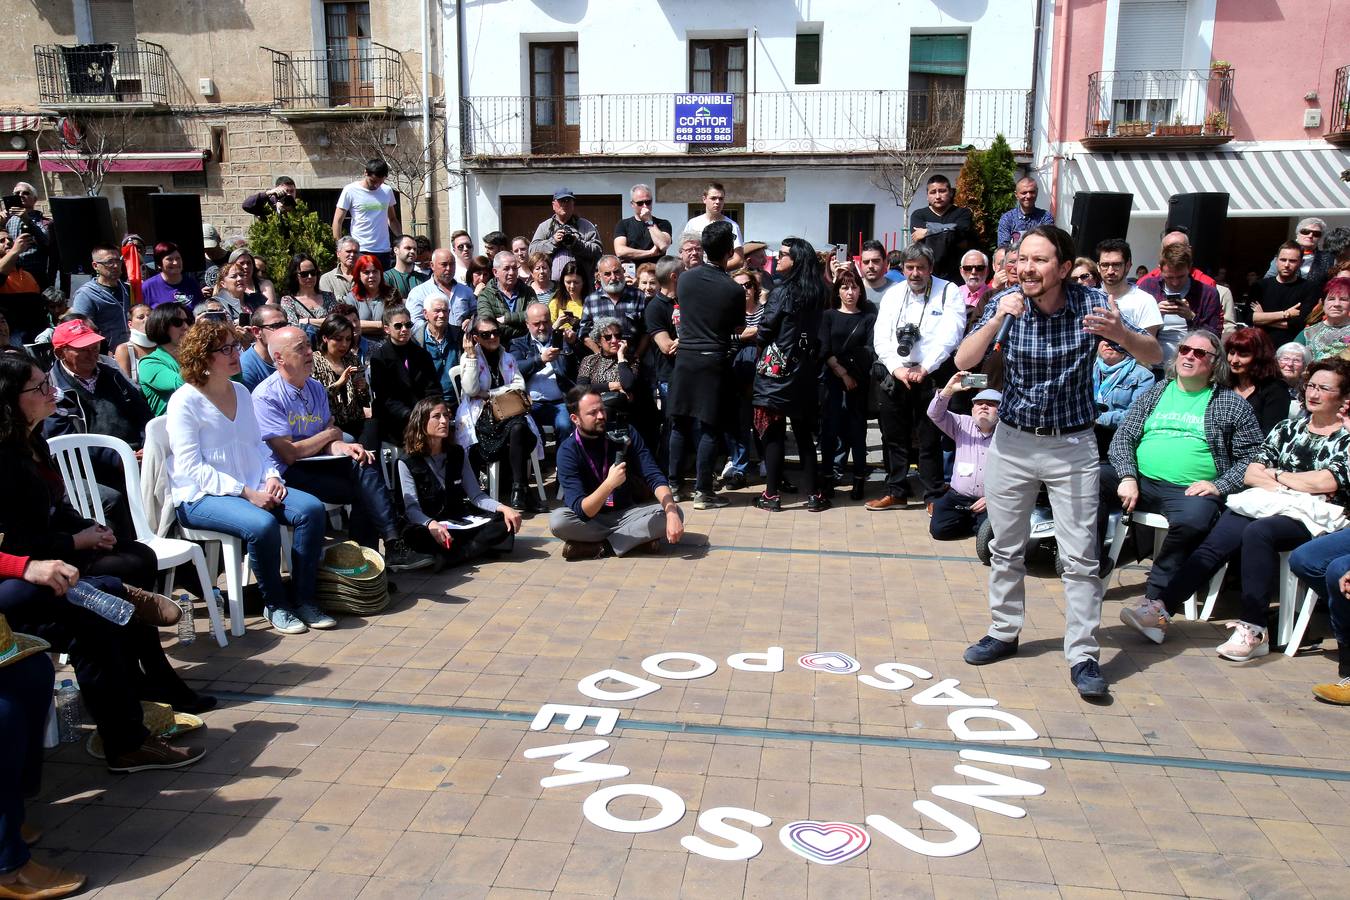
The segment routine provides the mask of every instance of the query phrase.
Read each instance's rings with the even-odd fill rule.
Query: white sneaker
[[[1270,652],[1267,629],[1255,627],[1241,620],[1228,625],[1233,631],[1227,642],[1217,648],[1218,655],[1227,659],[1239,662],[1243,662],[1266,655]]]
[[[1170,625],[1170,618],[1161,600],[1144,598],[1135,607],[1123,607],[1120,613],[1120,620],[1142,634],[1157,645],[1163,643]]]
[[[719,478],[724,480],[730,476],[735,470],[732,462],[728,461],[721,472]]]

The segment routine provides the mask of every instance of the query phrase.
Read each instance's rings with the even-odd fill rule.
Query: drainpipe
[[[456,0],[455,30],[456,34],[456,101],[452,112],[459,124],[458,131],[460,144],[458,157],[460,174],[462,181],[461,189],[462,209],[462,227],[466,229],[470,228],[468,185],[468,176],[463,167],[463,158],[464,142],[462,105],[464,97],[464,49],[463,0]],[[447,115],[451,115],[451,110],[447,109]],[[447,128],[447,140],[449,131]]]
[[[1054,38],[1057,46],[1051,94],[1058,97],[1057,111],[1048,122],[1053,121],[1057,130],[1063,135],[1065,124],[1063,118],[1067,102],[1065,85],[1068,47],[1068,35],[1070,31],[1073,6],[1071,0],[1063,4],[1063,13],[1054,32]],[[1051,195],[1051,213],[1055,213],[1059,207],[1060,176],[1063,153],[1057,152],[1053,156]]]
[[[1044,0],[1036,0],[1033,33],[1033,50],[1032,73],[1029,101],[1029,111],[1026,124],[1028,131],[1029,148],[1034,152],[1036,145],[1036,121],[1039,102],[1038,92],[1039,84],[1042,37],[1043,30],[1042,23]],[[1035,162],[1033,157],[1033,167]]]
[[[430,66],[429,54],[430,48],[427,9],[428,0],[419,0],[419,11],[421,31],[421,65],[422,109],[423,159],[424,169],[423,188],[424,206],[429,225],[434,217],[432,211],[432,182],[431,165],[432,153],[430,144],[431,126],[430,96],[429,92]]]

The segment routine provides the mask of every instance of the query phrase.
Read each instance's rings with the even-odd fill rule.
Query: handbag
[[[497,421],[502,422],[528,412],[530,408],[530,402],[524,391],[510,390],[498,394],[490,398],[488,402]]]

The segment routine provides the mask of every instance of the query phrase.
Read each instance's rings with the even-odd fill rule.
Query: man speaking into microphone
[[[1122,321],[1118,307],[1103,291],[1066,280],[1076,259],[1072,239],[1063,229],[1047,224],[1028,231],[1021,242],[1017,282],[990,301],[976,328],[963,340],[954,357],[959,370],[972,370],[999,344],[1005,356],[1005,381],[999,415],[1001,422],[989,450],[985,479],[987,510],[993,532],[989,592],[992,621],[988,634],[965,651],[964,660],[981,666],[1016,654],[1024,618],[1025,596],[1025,549],[1029,538],[1030,518],[1041,484],[1046,485],[1056,524],[1056,539],[1063,564],[1066,621],[1064,647],[1073,683],[1084,698],[1106,697],[1107,685],[1098,665],[1099,647],[1095,637],[1103,594],[1097,547],[1098,455],[1093,430],[1096,415],[1092,378],[1098,341],[1112,341],[1145,366],[1157,364],[1163,358],[1157,340]]]

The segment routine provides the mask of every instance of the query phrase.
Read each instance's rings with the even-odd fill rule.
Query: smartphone
[[[238,325],[241,327],[246,327],[250,325],[251,319],[251,314],[244,312],[240,312],[238,319]]]
[[[22,206],[22,202],[18,194],[4,195],[0,200],[0,205],[5,210]]]
[[[835,258],[838,263],[846,263],[848,260],[848,250],[847,245],[838,245],[835,250]]]
[[[622,266],[628,278],[634,278],[636,274],[636,264],[630,262],[626,262],[622,264]]]
[[[986,388],[988,385],[988,374],[972,373],[962,376],[961,383],[962,387],[975,388]]]

